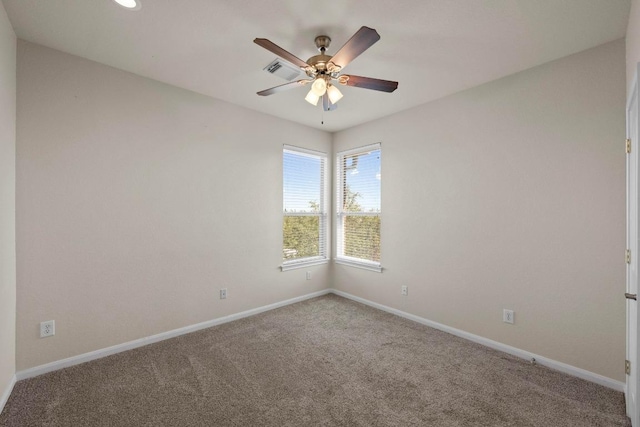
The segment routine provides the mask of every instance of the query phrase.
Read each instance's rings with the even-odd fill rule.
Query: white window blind
[[[336,184],[337,202],[337,216],[336,229],[337,247],[336,262],[349,264],[381,272],[380,255],[380,226],[381,204],[381,144],[376,144],[343,152],[337,154],[336,165],[337,177]]]
[[[283,149],[283,260],[282,269],[285,270],[327,261],[327,212],[326,208],[327,190],[327,159],[326,154],[310,150],[285,145]]]

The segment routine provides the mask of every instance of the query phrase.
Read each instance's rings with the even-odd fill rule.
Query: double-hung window
[[[381,144],[372,145],[338,153],[336,161],[336,184],[337,202],[336,234],[337,244],[336,262],[369,269],[380,272],[382,270],[380,262],[380,226],[381,204]]]
[[[327,157],[325,153],[285,145],[283,149],[283,236],[282,271],[318,263],[327,262],[327,177]]]

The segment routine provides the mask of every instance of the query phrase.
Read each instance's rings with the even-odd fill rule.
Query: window
[[[327,155],[322,153],[290,146],[284,146],[283,151],[283,258],[282,271],[318,263],[327,262],[327,212],[326,208],[327,190]]]
[[[336,161],[337,179],[336,183],[337,201],[337,220],[336,227],[337,247],[336,262],[357,266],[381,272],[380,255],[381,176],[381,144],[373,145],[338,153]]]

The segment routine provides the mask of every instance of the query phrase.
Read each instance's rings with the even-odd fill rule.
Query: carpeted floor
[[[629,426],[622,393],[550,370],[424,326],[334,295],[328,295],[251,317],[30,379],[18,382],[0,418],[1,426],[517,426]]]

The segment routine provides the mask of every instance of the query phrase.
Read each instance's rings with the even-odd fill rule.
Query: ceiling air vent
[[[301,70],[282,60],[277,58],[264,68],[265,71],[289,81],[296,79],[303,74],[302,70]]]

